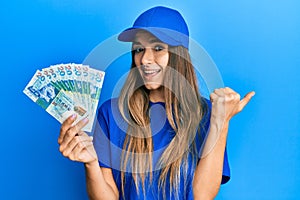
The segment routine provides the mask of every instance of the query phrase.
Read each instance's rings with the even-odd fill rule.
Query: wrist
[[[97,159],[94,160],[89,162],[84,163],[84,165],[86,168],[90,168],[99,167],[99,164]]]
[[[214,131],[211,131],[218,135],[218,138],[222,140],[226,140],[228,132],[229,124],[229,120],[212,119],[211,120],[210,125],[210,129]]]
[[[229,126],[229,120],[227,120],[224,118],[215,117],[211,117],[210,122],[210,126],[214,126],[219,130],[226,128],[230,127]]]

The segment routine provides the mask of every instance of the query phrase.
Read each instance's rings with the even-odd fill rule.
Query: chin
[[[155,83],[145,83],[145,87],[149,90],[156,90],[161,88],[162,87],[161,84]]]

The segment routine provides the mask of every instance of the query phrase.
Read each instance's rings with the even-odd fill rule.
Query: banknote
[[[83,128],[83,131],[90,132],[92,131],[94,123],[99,100],[103,83],[105,72],[92,68],[87,65],[72,63],[66,64],[56,64],[40,70],[37,70],[23,91],[31,100],[43,108],[47,112],[62,124],[70,115],[75,114],[77,115],[77,119],[75,123],[82,119],[87,118],[89,119],[89,123]]]

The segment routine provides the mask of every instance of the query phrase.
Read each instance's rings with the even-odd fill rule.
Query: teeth
[[[155,73],[160,71],[158,70],[144,70],[144,73],[149,74]]]

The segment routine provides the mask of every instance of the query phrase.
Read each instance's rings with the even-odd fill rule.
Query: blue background
[[[0,12],[0,51],[1,65],[0,69],[1,99],[1,142],[0,199],[87,199],[85,187],[83,164],[70,161],[59,154],[57,140],[60,124],[23,94],[22,91],[36,70],[46,67],[52,64],[73,62],[81,63],[93,48],[102,41],[130,26],[138,14],[155,5],[166,5],[178,9],[182,13],[189,25],[192,38],[201,44],[211,56],[218,67],[226,86],[230,86],[243,95],[252,90],[256,90],[256,95],[242,113],[232,119],[228,139],[228,150],[232,174],[230,182],[221,187],[217,199],[298,199],[300,195],[300,125],[299,121],[300,101],[299,79],[300,73],[300,2],[293,0],[279,1],[265,0],[191,1],[174,0],[164,1],[139,1],[129,0],[125,1],[67,0],[22,0],[1,1]]]

